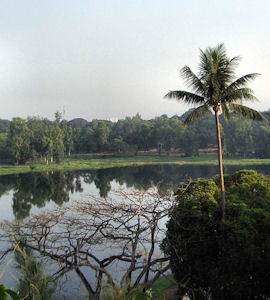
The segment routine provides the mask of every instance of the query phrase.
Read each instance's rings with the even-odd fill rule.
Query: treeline
[[[94,120],[90,122],[83,119],[74,119],[68,122],[62,119],[61,114],[57,112],[54,121],[32,117],[27,119],[15,118],[11,121],[0,120],[0,159],[8,159],[14,163],[24,163],[32,161],[58,162],[74,153],[105,153],[134,154],[140,151],[146,151],[155,150],[160,154],[164,153],[168,155],[172,152],[176,152],[186,156],[192,156],[199,155],[199,149],[216,149],[216,142],[215,121],[213,115],[209,115],[187,127],[183,123],[188,112],[180,116],[169,117],[165,115],[160,116],[150,120],[143,120],[139,114],[114,122],[102,120]],[[224,154],[230,156],[270,157],[270,127],[268,123],[255,122],[233,115],[228,121],[221,120],[222,125]],[[269,112],[264,112],[265,117],[270,120]]]

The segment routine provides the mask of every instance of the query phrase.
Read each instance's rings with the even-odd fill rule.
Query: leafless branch
[[[19,223],[5,223],[0,226],[6,233],[1,239],[6,240],[13,236],[22,241],[26,246],[57,263],[58,269],[54,275],[56,279],[74,269],[91,295],[98,292],[104,279],[114,285],[118,282],[121,274],[121,283],[129,287],[155,280],[169,269],[168,262],[168,257],[161,256],[157,246],[164,236],[164,224],[174,201],[174,196],[170,194],[161,197],[156,188],[146,191],[142,192],[134,190],[128,192],[123,189],[113,192],[110,197],[104,199],[89,194],[84,200],[76,201],[69,206],[65,206],[36,215],[26,219]],[[97,276],[96,283],[91,282],[83,272],[82,267],[89,267]],[[111,272],[113,264],[118,264],[121,268],[116,276]]]

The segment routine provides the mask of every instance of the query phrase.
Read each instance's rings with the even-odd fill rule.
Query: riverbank
[[[77,170],[98,169],[102,169],[116,167],[134,166],[171,164],[178,165],[217,165],[218,163],[216,155],[205,155],[203,156],[194,157],[160,156],[143,156],[121,157],[91,158],[93,159],[71,158],[65,159],[59,164],[54,163],[46,165],[46,164],[39,163],[28,165],[0,165],[0,175],[16,174],[32,172],[60,171]],[[240,158],[224,158],[224,165],[237,165],[242,166],[245,168],[252,165],[270,165],[270,159]]]

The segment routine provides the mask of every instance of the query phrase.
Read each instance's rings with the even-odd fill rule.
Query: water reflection
[[[39,208],[44,207],[48,201],[52,201],[59,205],[69,201],[71,193],[83,193],[82,182],[86,184],[94,184],[98,190],[101,197],[106,197],[110,191],[112,181],[116,182],[120,185],[125,185],[129,188],[132,187],[139,190],[146,190],[154,185],[158,187],[159,195],[164,195],[170,190],[176,190],[180,182],[182,182],[200,177],[209,178],[218,173],[217,166],[187,166],[165,165],[159,165],[155,166],[127,167],[96,170],[66,172],[57,172],[31,173],[18,175],[0,176],[0,197],[7,192],[13,190],[12,206],[15,219],[22,219],[28,216],[33,205]],[[266,174],[270,174],[270,166],[251,166],[251,168]],[[224,168],[226,173],[232,173],[242,168],[241,166],[228,166]]]
[[[167,194],[168,191],[176,190],[180,182],[184,182],[191,178],[194,179],[200,177],[208,178],[218,173],[217,166],[151,166],[116,168],[101,170],[93,170],[69,172],[60,172],[30,173],[21,175],[5,176],[0,177],[0,197],[7,192],[11,191],[13,213],[16,219],[23,219],[29,215],[32,205],[40,208],[45,206],[50,200],[59,205],[68,202],[73,194],[86,192],[88,185],[95,185],[101,198],[107,197],[113,186],[112,182],[137,190],[146,190],[153,185],[158,186],[158,192],[154,199]],[[61,254],[63,272],[74,267],[74,262],[79,259],[85,260],[86,249],[92,249],[91,256],[96,255],[99,262],[99,255],[105,255],[108,248],[111,256],[113,247],[117,248],[113,254],[117,254],[125,262],[132,256],[130,252],[132,248],[125,244],[120,249],[126,249],[119,254],[116,250],[119,248],[119,242],[114,246],[109,240],[112,236],[111,232],[117,233],[115,220],[111,223],[107,220],[101,219],[101,225],[97,223],[97,214],[102,211],[96,207],[98,206],[95,200],[88,210],[84,207],[79,207],[85,215],[72,220],[68,224],[69,219],[64,219],[69,229],[63,231],[72,234],[73,241],[70,240],[70,235],[67,236],[68,243],[64,242],[58,246],[62,249],[65,244],[65,248]],[[45,230],[40,230],[47,234],[49,219],[53,222],[58,219],[52,215],[50,212],[48,216],[44,215],[39,221],[33,221],[26,229],[26,235],[31,230],[40,228],[45,221],[44,226]],[[91,213],[93,216],[93,223],[91,228],[98,229],[99,237],[94,236],[89,239],[88,236],[92,231],[85,227],[81,222],[87,222],[88,227],[91,220]],[[143,267],[146,262],[147,258],[139,248],[134,248],[139,262]],[[129,225],[127,236],[122,236],[124,242],[130,238],[130,225],[134,225],[122,221],[127,214],[125,210],[122,216],[118,218],[123,226]],[[251,168],[263,173],[270,174],[270,166],[252,166]],[[234,166],[225,168],[225,173],[232,173],[244,167],[238,167]],[[145,239],[151,237],[150,231],[144,231],[148,233],[143,236],[142,241],[151,243]],[[85,271],[91,283],[96,281],[91,276],[91,272]],[[111,203],[107,199],[100,203],[102,208]],[[142,217],[136,208],[133,212],[134,217]],[[60,244],[64,237],[60,235],[57,240]],[[47,254],[51,256],[52,250],[49,245]],[[42,247],[45,247],[43,241],[40,237],[36,240],[42,243]],[[57,252],[56,260],[59,264],[59,252]],[[103,266],[104,262],[101,259],[99,267]],[[107,237],[104,232],[104,229],[108,230]],[[77,231],[73,227],[70,231],[71,226],[77,226]],[[110,217],[115,215],[110,213],[106,217]],[[77,269],[78,277],[82,276]],[[55,241],[54,234],[51,242]],[[103,237],[104,244],[100,245]],[[82,228],[86,228],[82,235]],[[148,217],[147,220],[152,220],[152,217]],[[159,226],[161,230],[165,226]],[[38,243],[36,249],[40,249]],[[97,210],[92,210],[93,206]],[[104,228],[104,224],[109,227]],[[72,203],[71,207],[75,208]],[[119,212],[119,208],[115,209]],[[92,214],[96,212],[96,216]],[[119,241],[119,237],[115,237]]]
[[[82,192],[81,184],[79,175],[61,172],[47,172],[45,173],[29,173],[21,175],[9,176],[5,176],[1,177],[1,181],[0,190],[2,194],[12,189],[13,191],[13,211],[15,219],[22,219],[28,216],[32,205],[34,205],[40,208],[45,206],[46,202],[51,200],[60,205],[69,200],[69,194],[75,192]]]
[[[9,245],[13,236],[26,250],[33,249],[38,260],[34,260],[30,250],[25,260],[18,264],[26,271],[21,273],[22,277],[20,289],[25,295],[25,287],[32,283],[31,280],[25,280],[25,274],[36,279],[34,283],[43,290],[47,289],[50,279],[43,275],[44,280],[39,280],[42,273],[40,262],[42,256],[47,263],[53,263],[53,268],[50,273],[53,282],[64,279],[73,282],[74,277],[79,278],[88,294],[90,299],[98,298],[104,282],[108,282],[112,286],[119,284],[128,288],[137,288],[141,283],[151,286],[151,282],[169,271],[169,257],[162,254],[158,246],[164,237],[165,223],[174,200],[172,193],[163,198],[159,196],[157,189],[153,188],[142,192],[134,189],[128,190],[121,189],[117,192],[112,193],[106,199],[96,196],[90,196],[84,200],[73,202],[68,206],[64,206],[47,211],[18,222],[4,226],[5,233],[1,241]],[[12,250],[13,246],[8,249]]]

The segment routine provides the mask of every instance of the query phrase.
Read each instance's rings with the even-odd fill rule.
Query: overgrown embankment
[[[15,174],[31,172],[43,172],[57,170],[61,171],[70,170],[102,169],[106,168],[130,166],[151,165],[169,164],[182,165],[217,165],[217,159],[215,155],[204,155],[206,156],[190,157],[164,156],[143,156],[121,157],[94,158],[90,159],[74,159],[65,159],[59,164],[55,163],[49,164],[36,163],[24,165],[5,165],[7,164],[0,165],[0,175]],[[245,167],[253,165],[265,165],[270,164],[270,159],[243,159],[239,158],[235,159],[228,159],[224,158],[224,165],[241,165]]]

